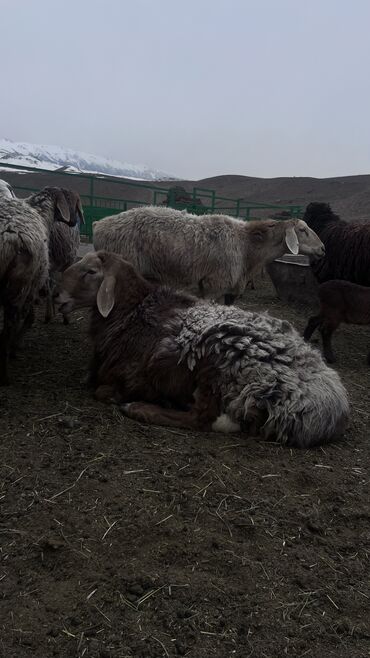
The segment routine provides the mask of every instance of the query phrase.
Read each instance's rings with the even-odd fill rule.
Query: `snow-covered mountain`
[[[27,166],[53,170],[63,167],[69,172],[86,172],[144,180],[176,180],[174,177],[158,170],[151,169],[144,165],[134,165],[103,157],[93,155],[71,149],[48,145],[37,145],[24,142],[17,142],[0,138],[0,169],[1,161],[22,166]]]

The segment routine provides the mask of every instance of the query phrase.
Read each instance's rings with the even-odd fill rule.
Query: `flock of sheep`
[[[74,308],[91,308],[90,332],[93,348],[88,380],[97,399],[117,402],[126,415],[138,421],[197,430],[227,432],[244,431],[250,435],[261,435],[291,446],[309,447],[342,436],[349,413],[347,394],[336,371],[326,365],[319,351],[306,342],[317,327],[322,333],[326,359],[333,360],[330,337],[340,321],[370,324],[370,283],[362,279],[358,260],[352,273],[345,257],[353,258],[347,235],[346,249],[339,249],[343,225],[326,204],[309,204],[304,220],[246,222],[223,215],[196,216],[164,207],[140,207],[94,223],[94,251],[75,263],[79,244],[79,225],[84,219],[79,194],[60,188],[48,187],[24,200],[17,199],[9,186],[0,180],[0,304],[3,308],[3,328],[0,338],[0,385],[9,383],[8,362],[34,318],[33,308],[43,290],[47,297],[46,321],[51,318],[55,301],[66,322]],[[320,287],[321,312],[308,322],[304,338],[286,321],[240,309],[232,304],[244,291],[253,274],[286,252],[307,254],[318,279],[329,280]],[[364,245],[370,234],[367,226],[352,228],[353,239]],[[54,293],[58,274],[63,272],[58,294]],[[333,278],[330,271],[330,258],[337,269]],[[335,255],[335,227],[340,231]],[[370,274],[361,258],[363,273]],[[320,238],[324,226],[327,233]]]

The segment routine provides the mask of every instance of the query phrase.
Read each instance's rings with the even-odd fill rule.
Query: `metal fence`
[[[218,196],[214,190],[200,187],[193,187],[187,194],[186,202],[178,202],[174,190],[177,181],[166,181],[167,187],[163,187],[163,182],[157,185],[109,176],[67,172],[62,169],[52,171],[45,169],[10,164],[2,161],[0,165],[2,169],[24,175],[46,174],[49,180],[43,184],[71,187],[79,191],[83,204],[85,219],[85,224],[81,226],[81,235],[91,240],[93,222],[108,216],[142,205],[164,205],[179,209],[183,209],[196,214],[206,214],[218,212],[247,220],[258,219],[267,214],[281,214],[282,220],[284,216],[301,217],[304,207],[297,205],[285,205],[247,201],[228,197]],[[37,179],[23,186],[17,176],[17,181],[9,181],[19,196],[25,196],[40,189]],[[102,187],[109,189],[110,194],[100,192]],[[112,191],[118,190],[116,194],[110,195]]]

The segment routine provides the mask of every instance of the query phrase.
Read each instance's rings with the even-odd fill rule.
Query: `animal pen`
[[[104,217],[144,205],[164,205],[197,214],[223,213],[246,220],[259,219],[273,214],[282,219],[302,216],[303,208],[299,205],[285,205],[247,201],[241,198],[236,199],[228,197],[218,196],[214,190],[201,187],[194,187],[188,192],[176,185],[176,181],[161,181],[157,184],[150,184],[146,182],[95,174],[67,172],[62,169],[52,171],[38,168],[10,164],[1,162],[1,166],[9,175],[9,181],[19,197],[23,197],[36,191],[46,185],[52,185],[76,189],[79,193],[83,203],[85,222],[80,229],[81,235],[90,241],[92,237],[92,223]],[[186,194],[179,195],[177,190],[182,190]],[[42,187],[40,183],[39,174],[42,174]]]

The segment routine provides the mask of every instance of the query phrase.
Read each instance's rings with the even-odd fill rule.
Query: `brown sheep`
[[[63,273],[61,291],[57,300],[63,314],[79,307],[90,307],[92,311],[90,331],[94,347],[90,381],[98,399],[114,399],[123,405],[122,410],[131,418],[160,425],[226,432],[243,430],[254,434],[258,432],[290,445],[309,447],[342,434],[348,413],[347,396],[337,373],[326,366],[319,352],[308,346],[288,322],[235,307],[219,305],[148,282],[131,265],[116,254],[101,251],[90,253]]]
[[[320,303],[320,310],[319,314],[310,318],[304,332],[304,338],[307,342],[318,327],[322,337],[324,355],[328,363],[334,363],[336,359],[332,350],[331,339],[334,332],[341,323],[364,325],[370,324],[370,288],[365,286],[355,284],[342,280],[330,280],[320,285],[318,291]],[[367,358],[368,363],[370,366],[370,351]]]

